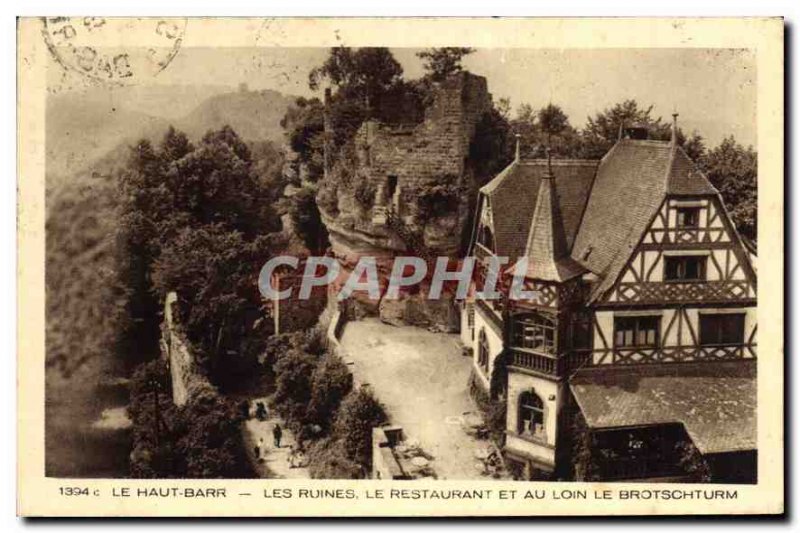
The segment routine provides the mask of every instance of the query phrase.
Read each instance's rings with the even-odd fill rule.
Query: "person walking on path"
[[[280,426],[280,424],[276,423],[273,428],[274,447],[279,448],[281,447],[282,430]]]

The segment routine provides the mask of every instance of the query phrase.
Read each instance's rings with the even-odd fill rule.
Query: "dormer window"
[[[699,224],[699,208],[695,207],[681,207],[676,210],[676,224],[678,228],[696,228]]]

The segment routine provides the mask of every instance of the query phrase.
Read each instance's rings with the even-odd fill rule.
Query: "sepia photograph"
[[[50,17],[23,20],[41,49],[43,204],[43,465],[45,479],[72,481],[58,490],[79,491],[93,480],[137,480],[139,496],[166,496],[170,489],[147,482],[197,479],[180,494],[211,499],[251,493],[204,480],[262,480],[302,498],[324,498],[340,488],[313,480],[387,481],[387,499],[489,499],[480,482],[506,483],[529,499],[584,499],[588,482],[612,488],[629,483],[662,499],[709,501],[739,498],[735,489],[776,481],[763,468],[762,438],[781,438],[778,425],[761,417],[782,412],[782,404],[760,405],[760,388],[773,388],[756,367],[764,356],[780,366],[781,353],[759,347],[758,255],[762,182],[759,147],[764,146],[759,83],[764,59],[756,47],[668,46],[430,46],[407,35],[403,46],[360,45],[342,37],[319,46],[276,44],[285,29],[273,19],[247,19],[252,45],[206,46],[196,38],[214,19]],[[106,43],[128,32],[137,39],[115,47]],[[767,261],[783,263],[782,250],[771,247]]]

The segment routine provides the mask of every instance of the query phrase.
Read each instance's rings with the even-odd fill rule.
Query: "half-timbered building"
[[[507,258],[511,265],[526,257],[525,300],[468,298],[462,312],[462,341],[472,349],[475,383],[493,397],[505,397],[507,404],[505,455],[530,478],[683,479],[696,475],[700,463],[716,480],[725,469],[738,481],[755,478],[756,431],[755,414],[756,302],[757,283],[754,251],[741,241],[718,192],[677,143],[674,123],[672,141],[649,140],[643,129],[629,128],[601,160],[516,159],[480,191],[470,253],[486,269],[492,256]],[[576,468],[579,443],[584,442],[594,463]]]

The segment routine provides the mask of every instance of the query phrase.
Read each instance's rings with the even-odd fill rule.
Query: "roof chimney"
[[[517,132],[515,135],[516,140],[515,153],[515,161],[519,161],[520,159],[520,141],[521,135]]]
[[[678,145],[677,144],[677,129],[678,131],[677,122],[677,117],[680,115],[676,112],[675,111],[672,115],[673,119],[671,131],[671,144],[674,146]]]

